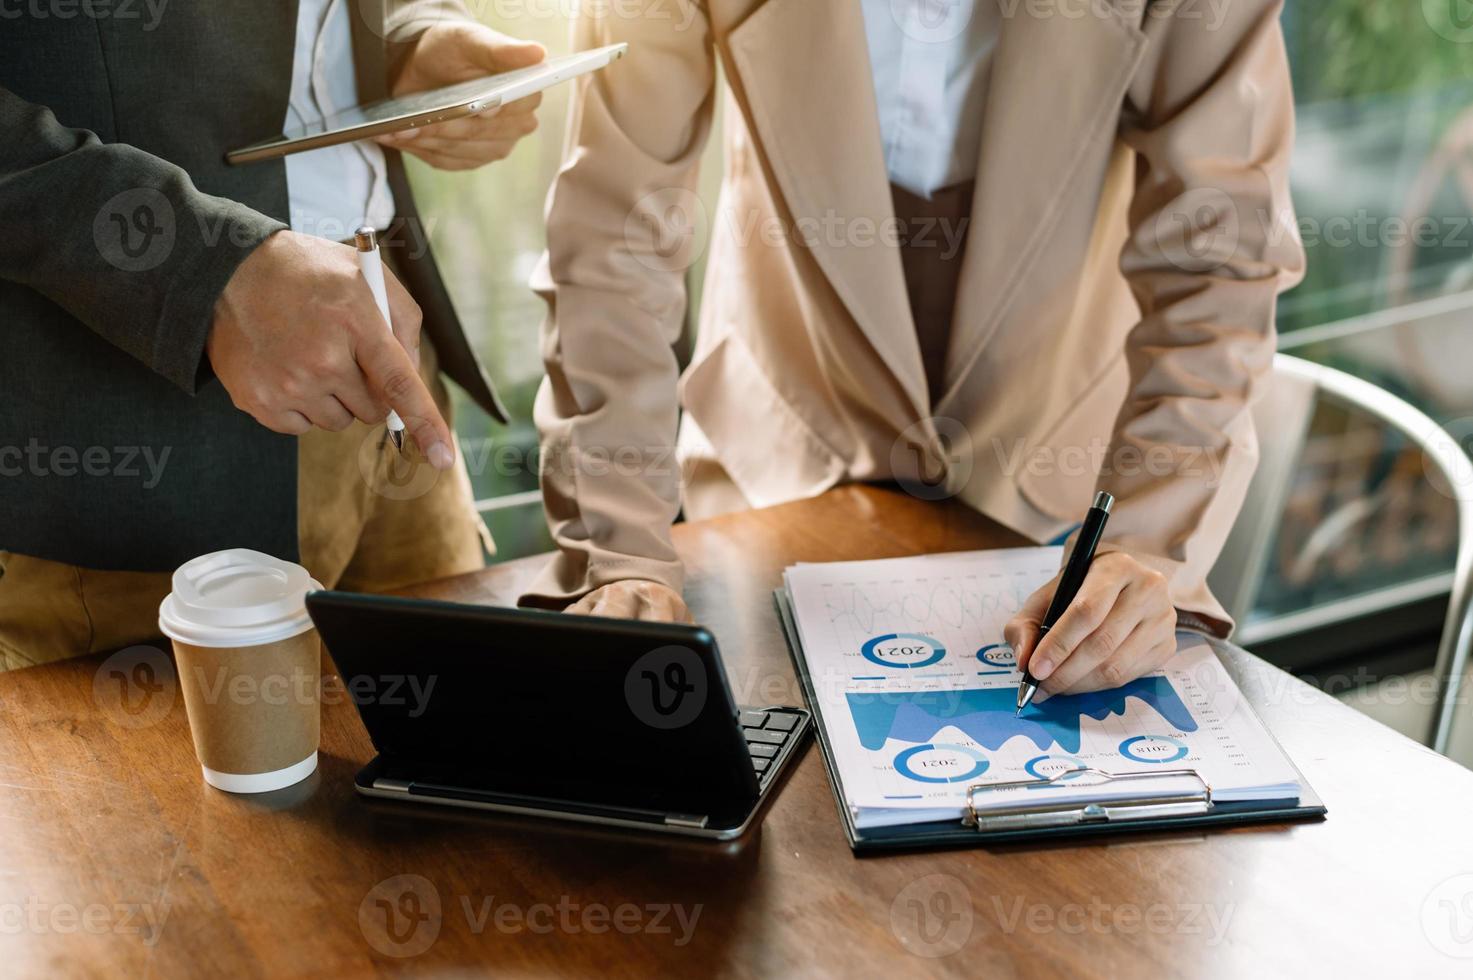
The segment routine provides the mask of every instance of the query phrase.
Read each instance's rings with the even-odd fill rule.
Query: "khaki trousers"
[[[417,582],[481,569],[493,546],[477,510],[457,443],[455,467],[445,472],[436,471],[416,453],[407,461],[383,445],[384,427],[356,423],[338,434],[315,429],[299,439],[298,531],[302,563],[324,587],[376,593]],[[0,551],[0,671],[157,640],[157,607],[171,589],[171,573],[101,571]],[[446,418],[450,419],[449,400],[429,343],[423,343],[421,369]]]

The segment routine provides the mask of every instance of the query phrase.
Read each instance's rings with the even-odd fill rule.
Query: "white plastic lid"
[[[229,549],[194,558],[177,569],[172,578],[173,591],[160,605],[159,624],[163,634],[179,641],[202,647],[237,647],[269,643],[300,634],[313,627],[304,602],[306,592],[322,588],[302,566],[249,549]]]

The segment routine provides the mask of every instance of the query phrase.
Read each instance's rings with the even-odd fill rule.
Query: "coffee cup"
[[[320,729],[320,641],[305,607],[305,594],[322,587],[299,565],[248,549],[231,549],[201,556],[183,564],[173,575],[171,593],[161,602],[159,627],[172,641],[192,736],[206,783],[232,793],[262,793],[293,785],[316,771]]]

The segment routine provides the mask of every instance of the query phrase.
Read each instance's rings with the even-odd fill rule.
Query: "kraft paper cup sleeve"
[[[198,759],[204,769],[227,775],[256,775],[298,769],[317,752],[320,736],[320,641],[315,629],[267,644],[239,647],[201,647],[174,639],[181,684]],[[263,781],[244,780],[237,783],[272,788]],[[290,781],[310,775],[309,767]]]

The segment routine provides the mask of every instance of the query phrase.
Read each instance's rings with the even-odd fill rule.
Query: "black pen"
[[[1034,651],[1075,598],[1087,575],[1107,521],[1114,498],[1107,492],[1099,491],[1085,519],[1063,572],[1058,587],[1041,624]],[[1018,690],[1016,716],[1032,702],[1040,682],[1026,669]]]

